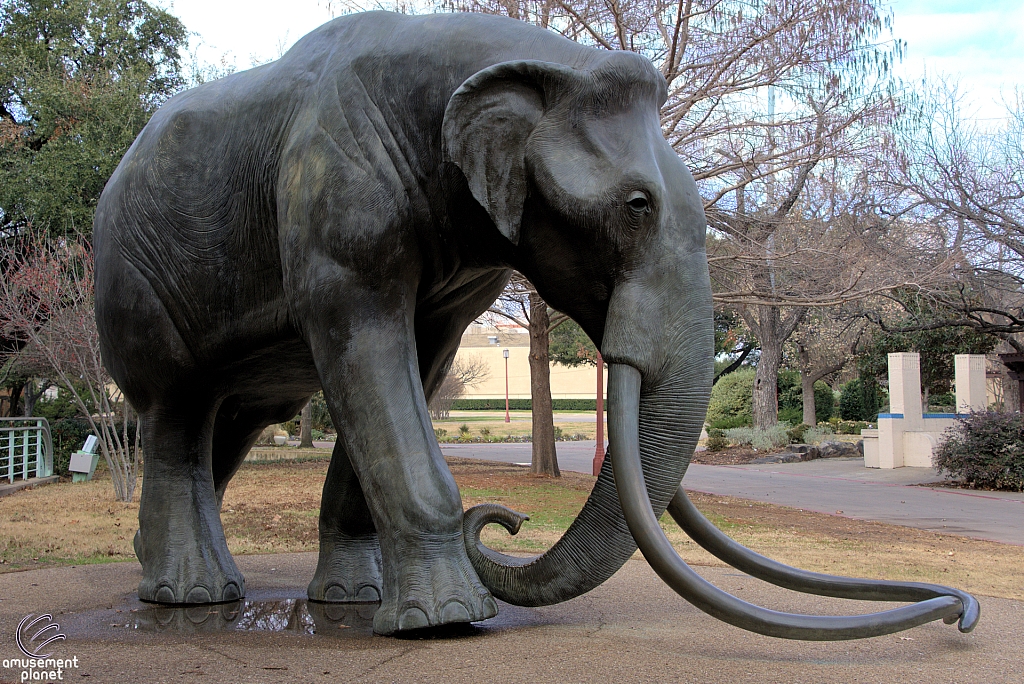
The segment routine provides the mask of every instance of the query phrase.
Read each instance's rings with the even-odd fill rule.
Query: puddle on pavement
[[[118,606],[77,612],[60,612],[61,627],[68,636],[94,638],[106,634],[130,633],[137,634],[227,634],[256,633],[301,636],[322,636],[347,639],[373,637],[372,622],[380,603],[318,603],[294,596],[256,592],[252,598],[222,604],[173,607],[142,602],[132,596]],[[550,618],[545,618],[532,609],[502,604],[500,615],[480,623],[452,625],[413,631],[398,636],[405,639],[428,640],[470,637],[517,627],[551,623]]]
[[[258,600],[246,599],[224,604],[182,607],[172,607],[138,603],[139,607],[119,614],[118,618],[127,617],[124,628],[146,632],[202,633],[220,632],[270,632],[295,635],[308,635],[349,636],[354,632],[371,633],[373,616],[378,608],[378,603],[338,604],[317,603],[301,599]]]

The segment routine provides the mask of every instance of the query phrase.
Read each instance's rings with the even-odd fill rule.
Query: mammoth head
[[[978,621],[978,606],[973,597],[948,587],[828,577],[781,566],[729,541],[688,502],[680,484],[704,423],[713,367],[712,299],[704,245],[705,222],[697,185],[661,133],[659,110],[666,98],[666,82],[645,58],[625,52],[594,52],[587,70],[539,61],[504,62],[487,68],[467,79],[450,98],[443,120],[444,159],[461,169],[473,197],[484,208],[500,233],[517,248],[513,265],[528,276],[548,303],[572,315],[595,341],[610,365],[608,385],[610,454],[584,508],[564,536],[549,551],[533,559],[507,557],[483,545],[478,534],[487,523],[499,523],[514,533],[524,518],[494,504],[479,506],[465,513],[464,528],[468,555],[485,585],[499,598],[518,605],[545,605],[577,596],[606,580],[640,547],[652,566],[677,592],[705,611],[735,625],[773,636],[806,639],[847,639],[888,633],[936,619],[959,620],[965,632]],[[747,604],[711,586],[689,569],[665,538],[657,520],[672,501],[671,512],[698,544],[751,575],[801,591],[850,598],[915,601],[913,605],[871,615],[838,618],[782,614]]]
[[[596,180],[584,178],[587,171],[607,160],[595,140],[594,121],[613,126],[618,115],[642,103],[656,123],[658,109],[666,98],[666,83],[649,61],[630,52],[603,53],[603,59],[594,69],[584,70],[554,63],[531,60],[505,62],[483,69],[464,82],[452,96],[445,111],[443,126],[444,158],[462,169],[474,198],[484,207],[500,232],[515,245],[519,242],[522,215],[531,180],[537,185],[543,179],[557,182]],[[566,188],[570,194],[578,198],[605,188]]]

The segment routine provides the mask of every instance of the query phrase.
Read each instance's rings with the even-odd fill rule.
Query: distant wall
[[[505,360],[502,354],[503,349],[509,349],[508,370],[509,399],[530,399],[529,346],[513,346],[489,345],[485,346],[462,346],[458,351],[456,359],[480,359],[488,370],[484,380],[472,387],[467,387],[462,399],[505,399]],[[596,367],[588,365],[574,368],[550,364],[552,399],[595,399],[597,382]],[[605,368],[605,383],[607,383],[607,368]]]

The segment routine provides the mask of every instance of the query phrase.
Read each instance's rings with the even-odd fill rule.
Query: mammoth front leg
[[[378,534],[382,567],[381,606],[374,619],[374,631],[383,634],[453,623],[463,623],[485,619],[497,614],[496,603],[481,583],[466,554],[462,533],[462,506],[458,490],[437,445],[427,411],[416,357],[410,308],[402,295],[385,297],[373,292],[348,289],[320,299],[334,304],[307,324],[307,337],[339,435],[339,440],[362,490],[372,523]],[[336,511],[352,482],[344,473],[336,451],[330,481],[340,489],[325,488],[325,508]],[[360,312],[351,311],[351,302],[359,302]]]

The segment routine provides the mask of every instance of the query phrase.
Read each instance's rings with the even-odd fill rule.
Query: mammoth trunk
[[[619,569],[637,549],[622,512],[611,467],[612,452],[606,460],[585,506],[562,538],[548,552],[533,558],[516,558],[499,553],[482,545],[478,534],[484,525],[497,522],[514,534],[527,517],[496,505],[476,506],[465,513],[464,530],[469,557],[484,584],[497,598],[516,605],[537,606],[554,604],[582,594],[601,584]],[[699,436],[706,406],[710,377],[709,364],[692,363],[666,374],[662,382],[650,384],[639,403],[640,453],[652,508],[659,515],[664,511],[679,485]],[[609,412],[615,411],[621,405],[611,388],[609,394]]]

